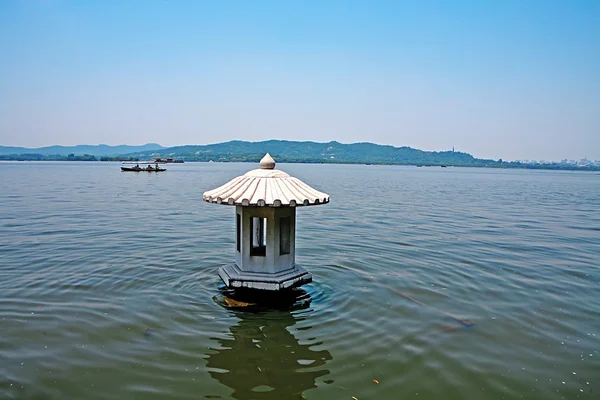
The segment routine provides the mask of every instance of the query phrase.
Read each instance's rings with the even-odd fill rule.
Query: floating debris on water
[[[296,310],[303,309],[309,306],[312,300],[309,294],[303,289],[297,288],[275,292],[252,289],[233,289],[223,288],[217,296],[213,297],[213,301],[225,308],[234,309],[242,309],[249,312],[253,312],[269,310]]]
[[[157,331],[153,330],[155,329],[147,328],[144,332],[144,336],[148,337],[149,336],[150,336]]]
[[[254,305],[254,303],[252,303],[241,301],[235,300],[231,298],[224,296],[223,295],[223,300],[228,307],[246,307]]]

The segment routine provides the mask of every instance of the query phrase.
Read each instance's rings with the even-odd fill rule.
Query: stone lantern
[[[220,268],[219,275],[226,285],[233,288],[250,288],[275,291],[299,286],[312,281],[312,276],[306,270],[295,263],[295,243],[296,207],[325,204],[329,202],[329,195],[315,190],[300,180],[282,171],[275,169],[275,160],[267,153],[260,162],[260,168],[248,172],[215,189],[203,193],[203,201],[225,205],[236,206],[236,242],[235,263]]]

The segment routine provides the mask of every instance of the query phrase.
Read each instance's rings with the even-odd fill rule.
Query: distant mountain
[[[343,144],[336,141],[324,143],[275,140],[258,142],[232,141],[217,144],[180,146],[151,151],[131,153],[127,155],[143,158],[158,157],[171,157],[188,161],[211,161],[254,162],[258,161],[268,152],[279,162],[322,163],[405,164],[413,165],[417,164],[430,165],[479,165],[486,161],[477,159],[468,153],[450,151],[434,152],[424,151],[407,147],[398,147],[368,143]]]
[[[114,156],[131,153],[151,151],[164,149],[164,147],[154,143],[149,143],[144,145],[138,146],[123,145],[111,146],[102,144],[98,145],[57,146],[52,146],[37,148],[11,147],[7,146],[0,146],[0,155],[11,155],[34,154],[39,154],[45,156],[55,155],[64,156],[71,154],[78,156],[86,155],[101,156]]]
[[[505,162],[501,160],[479,159],[467,153],[451,151],[425,151],[408,147],[396,147],[365,142],[361,143],[343,144],[336,141],[324,143],[306,141],[302,142],[296,141],[271,140],[259,142],[235,141],[205,145],[187,145],[142,152],[136,152],[125,155],[136,159],[147,159],[157,157],[169,157],[186,161],[254,162],[258,162],[268,151],[278,162],[301,163],[335,163],[358,164],[408,165],[425,166],[452,166],[537,169],[578,170],[600,170],[596,166],[580,167],[570,165],[553,163],[541,164],[523,164],[519,162]]]
[[[334,141],[325,143],[275,140],[256,142],[236,141],[205,145],[189,145],[165,148],[157,144],[148,144],[141,146],[110,146],[104,145],[54,146],[32,149],[0,146],[0,160],[40,160],[89,161],[146,160],[158,157],[189,161],[252,162],[258,162],[268,151],[277,162],[298,163],[325,163],[444,166],[569,170],[600,171],[600,167],[552,163],[540,164],[526,164],[518,162],[505,162],[501,160],[479,159],[467,153],[451,151],[425,151],[404,146],[400,147],[381,145],[366,142],[360,143],[344,144]]]

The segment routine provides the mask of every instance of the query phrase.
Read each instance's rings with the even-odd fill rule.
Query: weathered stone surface
[[[235,256],[235,262],[239,269],[245,272],[268,273],[276,273],[292,268],[295,264],[295,233],[296,209],[287,207],[278,208],[268,207],[249,207],[237,206],[236,211],[240,224],[240,237],[239,250],[236,249]],[[256,256],[251,254],[253,232],[251,230],[251,219],[254,217],[266,218],[266,247],[264,255],[260,256]],[[280,250],[283,238],[281,234],[280,221],[286,216],[290,222],[287,238],[289,242],[289,252],[282,254]]]
[[[260,168],[263,169],[274,169],[275,165],[275,160],[271,157],[269,153],[267,153],[260,161]]]
[[[314,189],[298,179],[290,176],[286,173],[275,169],[275,160],[267,153],[260,162],[260,167],[230,181],[224,185],[203,194],[203,199],[208,202],[236,206],[236,263],[220,268],[219,274],[224,283],[231,288],[247,288],[274,291],[296,287],[312,281],[312,275],[295,263],[295,249],[296,207],[303,206],[324,204],[329,202],[329,195]]]
[[[312,278],[311,274],[301,267],[296,264],[294,268],[274,274],[268,273],[261,273],[243,272],[234,264],[230,264],[219,269],[219,275],[223,281],[228,287],[235,288],[248,288],[274,291],[301,286],[301,285],[312,282]]]
[[[261,161],[260,168],[248,172],[242,176],[237,177],[217,188],[207,191],[203,195],[203,200],[207,202],[226,205],[261,206],[281,207],[286,206],[294,207],[325,204],[329,202],[329,195],[315,189],[298,179],[282,171],[274,169],[276,163],[268,153]]]

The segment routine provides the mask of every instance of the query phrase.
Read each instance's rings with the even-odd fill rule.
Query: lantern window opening
[[[279,223],[279,232],[280,236],[279,241],[280,247],[279,255],[285,255],[290,254],[291,242],[291,216],[287,216],[280,218]]]
[[[250,240],[251,240],[250,255],[253,256],[257,256],[266,257],[267,227],[267,218],[251,217],[251,230],[252,234]]]
[[[238,213],[236,213],[236,246],[237,252],[241,252],[241,215]]]

